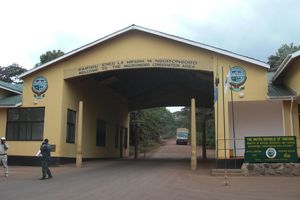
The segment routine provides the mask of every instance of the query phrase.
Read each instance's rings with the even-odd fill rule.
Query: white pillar
[[[197,168],[197,157],[196,140],[196,115],[195,100],[193,97],[191,100],[191,144],[192,148],[191,155],[191,168],[192,170],[196,170]]]
[[[76,146],[76,167],[82,167],[82,141],[83,125],[83,101],[80,101],[79,103],[78,120],[78,126],[77,137]]]

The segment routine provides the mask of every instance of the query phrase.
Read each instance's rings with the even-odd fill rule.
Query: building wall
[[[84,81],[86,82],[74,81],[66,81],[64,87],[63,109],[61,119],[62,117],[62,131],[61,129],[62,152],[65,157],[72,157],[76,156],[76,145],[74,144],[66,143],[67,109],[71,109],[75,111],[78,118],[78,109],[79,101],[83,100],[83,134],[82,138],[83,148],[83,158],[108,157],[118,157],[120,153],[120,149],[115,147],[115,143],[116,125],[128,128],[127,101],[126,99],[119,95],[114,93],[107,88],[91,80]],[[106,130],[106,147],[96,147],[96,122],[97,118],[103,120],[107,123]],[[129,150],[129,143],[127,143],[128,148],[123,150],[124,152],[123,156],[128,156]],[[127,141],[129,141],[129,132],[127,136]]]
[[[63,71],[59,68],[63,65],[58,63],[58,66],[53,66],[47,69],[39,71],[28,76],[24,78],[23,92],[22,101],[22,107],[45,107],[44,129],[44,133],[43,138],[48,138],[50,144],[56,145],[56,151],[52,153],[52,156],[59,157],[62,155],[61,148],[61,143],[60,139],[61,131],[61,119],[60,114],[62,111],[62,103],[63,93],[62,89],[63,83]],[[10,150],[10,155],[18,155],[35,156],[36,153],[40,146],[42,141],[9,141],[11,147]],[[40,75],[46,77],[48,81],[48,88],[45,93],[45,97],[40,99],[36,99],[32,90],[32,82],[34,78]]]
[[[229,114],[228,105],[231,101],[231,94],[229,88],[226,94],[224,91],[224,101],[225,109],[223,109],[223,101],[222,80],[225,86],[226,77],[230,67],[239,66],[243,68],[246,72],[247,79],[244,85],[246,89],[242,90],[243,95],[244,96],[240,97],[240,92],[233,92],[232,95],[235,102],[265,101],[267,98],[267,69],[253,64],[246,63],[246,62],[231,58],[216,54],[214,56],[214,79],[218,73],[220,81],[218,88],[218,100],[214,103],[215,113],[215,129],[218,133],[215,134],[219,137],[215,140],[217,140],[219,149],[223,149],[224,150],[219,150],[218,155],[219,159],[225,158],[225,145],[228,147],[230,144],[228,140],[230,136],[229,125]],[[225,131],[226,145],[224,142],[224,129]],[[229,148],[226,153],[226,155],[230,154]],[[222,67],[223,69],[223,77],[222,74]],[[225,122],[225,128],[224,125],[224,120]]]
[[[235,129],[236,154],[238,156],[244,156],[244,138],[247,136],[284,136],[283,126],[282,103],[281,101],[262,101],[252,102],[235,102],[233,106],[233,112],[231,103],[229,103],[229,118],[230,140],[230,145],[228,148],[234,150],[234,136],[233,131]],[[234,111],[234,123],[235,125],[233,130],[233,113]]]
[[[196,70],[213,71],[213,55],[210,51],[204,50],[184,44],[159,37],[140,32],[132,31],[114,39],[101,44],[85,51],[65,63],[65,77],[68,78],[78,76],[78,68],[95,65],[100,63],[104,63],[116,61],[126,61],[134,59],[177,59],[197,61]],[[122,70],[123,68],[114,70]]]
[[[298,108],[298,104],[300,104],[300,57],[299,57],[292,63],[291,63],[289,67],[287,72],[284,77],[284,84],[296,92],[297,96],[297,99],[292,102],[293,101],[285,101],[284,106],[285,111],[286,115],[284,121],[285,119],[286,134],[288,135],[292,135],[292,134],[297,137],[298,152],[299,158],[300,156],[300,138],[299,121]],[[293,126],[293,131],[291,131],[291,126]],[[291,112],[291,103],[292,105],[292,115]],[[293,121],[291,124],[291,120]]]

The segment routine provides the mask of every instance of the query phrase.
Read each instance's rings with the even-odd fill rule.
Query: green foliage
[[[40,63],[36,64],[36,67],[48,62],[63,55],[65,55],[63,54],[65,53],[60,50],[51,50],[53,51],[48,51],[40,56]]]
[[[273,55],[269,56],[268,61],[269,66],[270,64],[270,71],[276,71],[277,69],[283,61],[288,55],[297,51],[300,50],[300,44],[298,47],[297,45],[295,46],[292,42],[290,45],[286,44],[283,44],[277,51],[275,55]]]
[[[174,119],[175,117],[175,122],[176,128],[186,128],[190,130],[191,125],[190,120],[190,109],[189,107],[185,107],[180,111],[176,111],[178,112],[173,113]]]
[[[144,153],[151,149],[159,143],[161,138],[171,137],[175,135],[176,128],[174,118],[171,112],[165,108],[151,108],[153,109],[148,109],[136,111],[131,112],[130,115],[131,145],[134,145],[134,137],[133,136],[136,132],[138,141],[139,151]]]
[[[12,82],[18,83],[22,81],[18,79],[17,76],[27,71],[26,69],[19,65],[15,63],[12,64],[6,67],[1,67],[0,65],[0,80],[2,81],[11,83]]]

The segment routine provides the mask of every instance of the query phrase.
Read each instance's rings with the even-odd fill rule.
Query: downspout
[[[294,136],[294,130],[293,115],[293,101],[294,101],[293,97],[291,97],[291,101],[290,114],[290,120],[291,132],[291,136]]]

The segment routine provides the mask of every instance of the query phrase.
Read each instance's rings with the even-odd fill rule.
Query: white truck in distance
[[[177,128],[176,135],[176,145],[182,144],[186,145],[188,144],[189,134],[189,130],[186,128]]]

